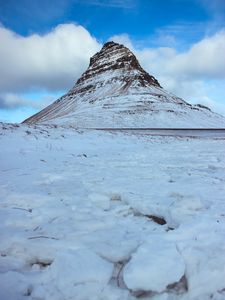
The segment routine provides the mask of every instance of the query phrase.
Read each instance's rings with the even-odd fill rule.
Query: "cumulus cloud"
[[[32,105],[32,102],[28,101],[24,99],[19,95],[10,93],[5,93],[7,94],[0,94],[0,109],[15,109],[19,107],[26,107],[28,105]]]
[[[167,75],[186,78],[194,77],[200,79],[212,79],[219,78],[217,79],[225,78],[225,30],[223,30],[210,37],[207,37],[196,43],[188,50],[182,53],[178,53],[175,49],[170,47],[148,48],[141,50],[136,49],[128,35],[121,35],[113,36],[111,39],[117,42],[122,43],[133,49],[143,66],[149,70],[161,75]]]
[[[34,109],[39,110],[43,108],[53,102],[55,99],[54,95],[49,95],[40,97],[37,102],[35,101],[16,93],[0,93],[0,109],[15,110],[13,109],[22,108],[30,108]]]
[[[33,88],[42,88],[50,90],[56,90],[65,89],[71,87],[76,79],[77,79],[88,65],[90,57],[102,47],[90,34],[84,27],[73,24],[65,24],[58,26],[48,33],[44,35],[35,34],[25,37],[18,35],[4,27],[0,27],[0,41],[1,39],[0,56],[1,65],[0,72],[0,92],[13,92],[24,91]]]
[[[170,47],[163,47],[138,49],[127,34],[114,36],[110,38],[116,42],[123,43],[134,51],[142,66],[145,69],[152,75],[156,77],[163,87],[188,101],[195,103],[201,103],[210,105],[216,111],[225,114],[225,106],[224,99],[220,99],[225,95],[225,91],[220,87],[225,86],[225,30],[222,30],[212,36],[205,38],[191,46],[187,51],[180,53],[174,48]],[[214,96],[208,87],[210,79],[215,81],[214,85],[219,87],[221,96],[219,97],[215,89],[211,88],[214,92]],[[221,103],[218,103],[215,99],[219,98]]]
[[[224,30],[211,37],[208,37],[204,39],[192,46],[188,52],[180,54],[175,55],[172,60],[168,62],[167,68],[175,74],[183,74],[187,77],[194,76],[198,78],[225,78],[225,32]]]
[[[130,38],[128,34],[124,33],[125,34],[115,35],[113,36],[108,39],[108,41],[113,41],[117,43],[122,44],[129,48],[131,51],[135,51],[135,49],[133,43]]]
[[[210,91],[207,87],[209,80],[216,80],[221,89],[221,85],[220,82],[225,80],[225,31],[223,30],[210,37],[206,37],[199,42],[193,45],[190,49],[183,53],[179,53],[173,48],[164,48],[146,49],[139,51],[135,51],[141,63],[147,71],[157,77],[163,86],[167,89],[188,101],[195,102],[206,102],[206,101],[212,105],[211,107],[218,112],[225,113],[225,104],[217,105],[213,97],[218,100],[218,94],[214,96],[211,93],[209,102],[209,96]],[[221,90],[221,95],[225,96],[225,91]]]

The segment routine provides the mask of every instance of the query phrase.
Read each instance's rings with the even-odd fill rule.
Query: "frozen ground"
[[[0,135],[0,221],[0,300],[7,300],[129,300],[137,298],[159,300],[190,300],[225,299],[225,140],[221,138],[162,137],[122,132],[79,131],[72,129],[41,127],[14,126],[0,124]]]

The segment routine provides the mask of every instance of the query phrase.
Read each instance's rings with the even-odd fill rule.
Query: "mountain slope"
[[[167,127],[171,128],[180,127],[225,127],[225,118],[214,113],[206,107],[201,105],[191,105],[180,98],[164,90],[156,79],[143,70],[134,54],[127,48],[122,45],[112,42],[108,42],[103,47],[100,52],[96,53],[90,60],[89,67],[78,80],[73,88],[66,94],[38,113],[25,120],[24,123],[48,123],[68,125],[79,127],[150,127],[154,128]]]

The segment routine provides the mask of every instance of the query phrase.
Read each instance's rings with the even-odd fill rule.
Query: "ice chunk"
[[[79,249],[77,250],[73,250],[63,251],[59,253],[53,263],[49,269],[53,278],[57,281],[57,284],[60,289],[64,289],[68,285],[74,285],[82,283],[91,282],[98,282],[103,284],[107,284],[111,277],[113,270],[113,265],[100,257],[89,249]]]
[[[179,281],[182,276],[183,276],[185,268],[184,262],[177,250],[175,244],[161,239],[154,238],[150,241],[140,246],[136,252],[132,256],[131,260],[124,269],[124,280],[128,288],[132,290],[137,290],[150,291],[161,292],[165,290],[168,285]]]

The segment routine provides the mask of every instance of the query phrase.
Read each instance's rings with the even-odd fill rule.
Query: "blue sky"
[[[225,54],[225,0],[219,0],[81,0],[19,0],[0,0],[0,60],[2,67],[0,71],[0,121],[19,122],[33,113],[39,110],[64,93],[71,87],[88,65],[89,57],[99,50],[104,42],[111,39],[123,43],[131,48],[137,56],[144,68],[153,75],[157,77],[164,87],[191,102],[200,102],[210,106],[219,113],[225,114]]]
[[[214,31],[224,24],[225,18],[224,14],[225,12],[223,1],[213,0],[214,1],[200,0],[98,0],[52,0],[48,1],[42,0],[22,0],[18,1],[14,0],[1,0],[1,23],[15,32],[26,36],[33,33],[43,33],[47,32],[59,24],[74,22],[83,26],[100,41],[104,42],[111,36],[126,33],[134,40],[147,40],[151,43],[150,37],[156,35],[160,30],[164,29],[169,31],[169,33],[179,35],[182,39],[182,33],[187,33],[189,26],[195,26],[197,30],[191,30],[191,34],[188,32],[188,39],[187,43],[195,41],[202,37],[206,31]],[[210,2],[214,2],[213,6]],[[183,39],[185,43],[185,37]]]

